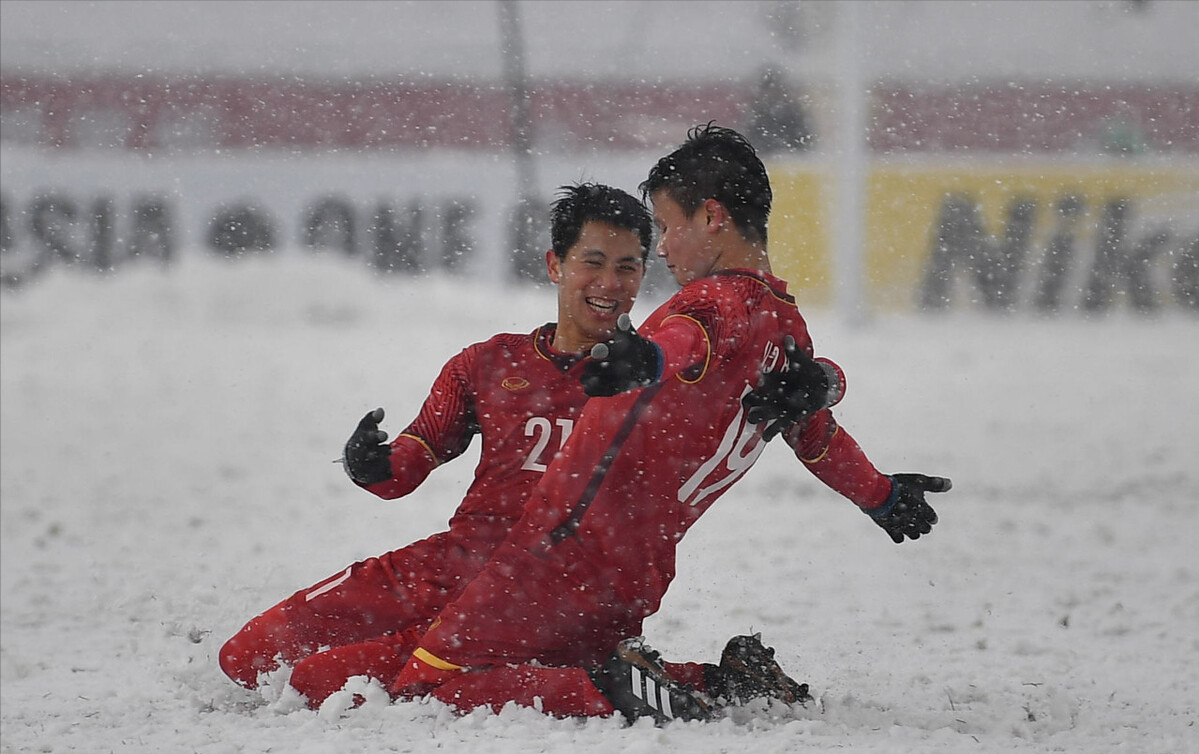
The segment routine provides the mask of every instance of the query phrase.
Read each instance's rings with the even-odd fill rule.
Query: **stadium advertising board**
[[[964,164],[938,161],[878,163],[868,177],[865,225],[865,300],[876,310],[1086,311],[1098,312],[1123,308],[1145,311],[1175,307],[1199,312],[1199,165],[1182,161],[1164,163],[974,160]],[[789,279],[806,302],[831,303],[832,291],[832,174],[800,166],[771,166],[777,191],[770,238],[777,271]]]
[[[228,160],[110,156],[49,160],[26,153],[7,154],[1,197],[4,286],[28,285],[58,264],[113,272],[149,260],[169,264],[178,253],[211,253],[232,258],[259,253],[332,253],[390,274],[417,275],[435,271],[495,279],[539,276],[548,237],[540,214],[552,197],[540,197],[529,218],[516,198],[513,166],[496,156],[240,157]],[[876,162],[869,176],[865,223],[865,300],[873,311],[1027,311],[1032,312],[1182,309],[1199,311],[1199,165],[1192,162],[1005,160]],[[770,244],[777,272],[789,280],[806,307],[833,303],[835,174],[829,161],[805,160],[770,164],[776,194]],[[564,158],[540,165],[543,186],[595,179],[634,189],[651,157],[631,154],[581,166]]]

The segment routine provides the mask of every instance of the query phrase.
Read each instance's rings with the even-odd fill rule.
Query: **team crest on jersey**
[[[522,377],[507,377],[501,383],[502,387],[510,391],[514,392],[522,390],[530,386],[530,381]]]

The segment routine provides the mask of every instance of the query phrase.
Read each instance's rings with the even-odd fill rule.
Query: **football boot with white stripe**
[[[591,673],[592,681],[614,707],[630,722],[642,717],[651,716],[659,725],[675,720],[706,720],[711,718],[715,709],[711,701],[703,694],[688,687],[670,676],[663,664],[659,653],[648,646],[641,636],[622,641],[604,665]]]

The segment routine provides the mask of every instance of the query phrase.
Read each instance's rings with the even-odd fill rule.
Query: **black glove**
[[[618,317],[617,328],[607,341],[595,344],[591,351],[592,359],[584,364],[581,380],[587,396],[609,396],[651,384],[661,377],[663,366],[663,357],[660,349],[655,343],[638,335],[627,313]]]
[[[767,441],[792,426],[833,403],[840,388],[831,369],[817,362],[798,346],[792,336],[788,335],[784,341],[784,351],[787,361],[782,369],[760,374],[755,390],[742,397],[748,423],[757,424],[774,421],[763,431],[763,439]]]
[[[928,534],[938,519],[936,513],[925,500],[925,492],[945,492],[952,488],[951,479],[918,474],[895,474],[890,476],[893,485],[891,494],[883,505],[875,509],[862,509],[870,516],[887,532],[895,543],[903,543],[905,536],[915,541],[923,534]]]
[[[392,478],[390,459],[391,447],[386,443],[387,433],[378,429],[378,424],[384,419],[384,409],[377,408],[364,416],[344,447],[343,460],[344,467],[351,479],[363,485],[372,485]]]

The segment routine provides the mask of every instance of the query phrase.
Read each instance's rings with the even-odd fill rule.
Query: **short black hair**
[[[653,222],[652,216],[642,201],[620,189],[598,183],[580,183],[560,186],[558,196],[551,206],[551,238],[552,250],[560,259],[564,259],[569,249],[577,243],[584,224],[590,221],[604,222],[618,228],[630,230],[638,235],[642,249],[641,259],[645,262],[651,247]]]
[[[727,209],[743,238],[765,244],[767,239],[767,225],[772,202],[772,192],[766,168],[749,141],[737,131],[709,123],[689,129],[686,141],[673,152],[659,160],[639,187],[643,200],[648,200],[656,193],[664,191],[689,215],[693,215],[706,200],[714,199]]]

